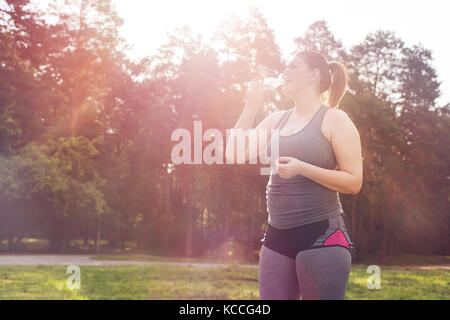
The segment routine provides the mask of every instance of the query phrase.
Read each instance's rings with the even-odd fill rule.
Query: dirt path
[[[219,267],[228,266],[232,264],[211,263],[189,262],[152,261],[138,261],[116,260],[97,260],[91,259],[92,255],[0,255],[0,266],[3,265],[68,265],[91,266],[125,265],[145,265],[162,264],[185,265],[189,265],[201,267]],[[256,268],[258,265],[233,264],[235,266]]]
[[[432,270],[441,269],[450,270],[450,265],[393,265],[388,267],[395,268],[412,268],[428,270]]]
[[[231,264],[219,263],[185,262],[157,261],[140,261],[118,260],[97,260],[91,259],[92,255],[39,255],[23,255],[17,254],[15,255],[0,255],[0,266],[13,265],[73,265],[86,266],[131,265],[147,265],[160,264],[187,265],[202,267],[222,267],[232,265],[243,267],[257,268],[258,264]],[[450,265],[394,265],[385,267],[393,268],[411,268],[429,270],[441,269],[450,270]]]

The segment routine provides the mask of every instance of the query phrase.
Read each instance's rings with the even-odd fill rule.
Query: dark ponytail
[[[333,61],[328,64],[331,74],[331,82],[330,86],[328,90],[328,106],[338,108],[340,102],[347,88],[348,82],[349,80],[347,68],[341,63],[337,61]]]
[[[312,69],[318,69],[320,72],[320,82],[319,93],[322,99],[320,100],[326,100],[327,106],[338,108],[340,102],[346,91],[349,79],[347,68],[340,62],[334,60],[329,63],[324,55],[318,51],[314,50],[304,50],[296,55],[300,55],[307,65]]]

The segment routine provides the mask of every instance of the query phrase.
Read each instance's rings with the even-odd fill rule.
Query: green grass
[[[98,260],[108,260],[131,261],[160,261],[183,262],[223,263],[232,264],[257,264],[258,262],[253,262],[236,259],[232,259],[196,258],[170,257],[142,254],[134,254],[122,255],[96,255],[91,257],[91,259]],[[384,265],[386,266],[395,265],[446,265],[450,266],[450,256],[426,255],[400,254],[399,255],[386,257]],[[373,264],[380,265],[380,259],[378,255],[374,255],[370,256],[368,255],[363,258],[363,263],[367,265]]]
[[[446,300],[450,298],[450,270],[425,270],[414,268],[398,268],[386,266],[380,266],[381,274],[381,288],[369,290],[367,287],[367,280],[370,274],[366,272],[367,265],[356,265],[352,267],[346,294],[346,299],[358,300],[367,299],[387,299],[394,300],[417,299],[421,300],[436,299],[444,299]]]
[[[66,288],[66,270],[67,266],[0,266],[0,299],[193,299],[197,300],[212,299],[259,299],[258,286],[258,269],[234,266],[216,267],[207,268],[201,267],[158,264],[159,265],[136,266],[81,266],[81,290],[71,290]],[[387,267],[381,267],[381,289],[369,290],[366,284],[368,276],[365,265],[353,265],[347,288],[346,299],[450,299],[449,289],[450,279],[448,270],[421,270],[412,268],[402,269]]]

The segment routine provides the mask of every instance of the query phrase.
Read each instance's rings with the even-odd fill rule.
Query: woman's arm
[[[362,185],[363,173],[361,147],[360,137],[357,129],[351,120],[345,112],[339,109],[331,109],[328,120],[331,125],[331,142],[335,155],[339,170],[332,170],[319,167],[294,158],[286,157],[280,157],[280,161],[287,161],[287,164],[280,163],[278,170],[281,177],[288,178],[296,174],[300,174],[330,189],[337,191],[341,193],[356,194],[360,191]]]
[[[243,134],[245,137],[243,142],[246,146],[246,140],[255,118],[258,109],[249,107],[246,105],[243,110],[237,122],[231,132],[226,144],[226,149],[225,153],[227,162],[235,163],[238,161],[235,159],[240,159],[242,156],[242,154],[238,154],[238,150],[237,146],[239,145],[239,139],[243,139]],[[245,149],[245,163],[247,160],[247,149]]]
[[[244,157],[244,163],[246,163],[250,160],[257,158],[264,151],[271,136],[271,130],[275,121],[280,118],[283,111],[278,111],[270,114],[257,125],[255,129],[252,129],[252,125],[257,112],[257,108],[245,106],[234,128],[227,141],[226,152],[226,160],[233,163],[237,163],[235,156],[238,159]],[[251,132],[256,133],[259,142],[260,137],[265,137],[261,144],[261,147],[258,142],[256,148],[249,148],[249,141],[248,137]],[[237,146],[239,145],[238,140],[243,138],[245,136],[244,142],[245,144],[245,154],[238,154],[238,150]],[[266,135],[261,134],[265,129]],[[238,136],[244,132],[244,135]],[[234,143],[231,142],[235,139]]]

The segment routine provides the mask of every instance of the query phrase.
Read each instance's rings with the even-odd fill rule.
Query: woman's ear
[[[320,73],[319,69],[313,69],[310,73],[310,77],[309,81],[310,83],[314,83],[314,82],[319,80],[320,74]]]

